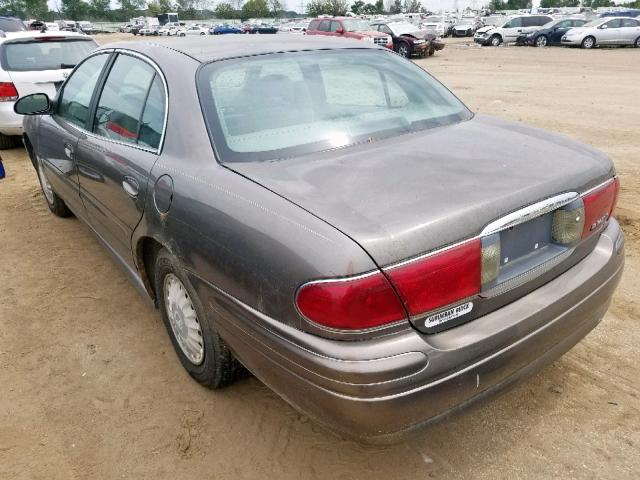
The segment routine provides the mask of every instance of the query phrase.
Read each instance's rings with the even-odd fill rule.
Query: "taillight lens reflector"
[[[18,93],[16,89],[14,84],[10,82],[0,82],[0,101],[14,101],[18,99]]]
[[[413,316],[450,304],[480,292],[481,284],[481,239],[474,239],[406,264],[384,270],[387,274],[403,299],[407,310]]]
[[[584,228],[582,234],[582,238],[586,238],[595,232],[600,231],[602,226],[605,225],[611,216],[616,205],[620,186],[618,177],[608,183],[583,197],[585,214]]]
[[[336,329],[361,330],[380,326],[402,320],[406,320],[407,316],[400,300],[387,279],[382,273],[380,272],[364,276],[334,280],[311,282],[303,285],[299,290],[296,297],[297,308],[308,319],[323,326]]]

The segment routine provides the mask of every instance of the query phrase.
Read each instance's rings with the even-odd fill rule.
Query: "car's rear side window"
[[[371,49],[346,49],[325,51],[281,53],[213,62],[200,69],[198,83],[204,112],[213,141],[222,161],[260,161],[288,157],[356,144],[457,122],[469,118],[471,114],[461,102],[420,68],[390,52]]]
[[[4,70],[11,71],[34,71],[53,70],[73,68],[93,50],[97,48],[97,44],[91,39],[68,39],[48,40],[44,37],[40,39],[15,42],[6,42],[2,45],[0,58]]]
[[[318,30],[328,32],[329,30],[330,25],[330,21],[328,20],[322,20],[319,25]]]
[[[320,22],[319,20],[312,20],[309,25],[308,28],[308,30],[314,31],[312,30],[317,30]]]
[[[65,85],[63,90],[60,95],[58,101],[57,114],[67,121],[77,126],[84,128],[87,122],[89,113],[89,108],[94,90],[103,68],[109,57],[109,54],[99,54],[89,58],[80,65],[73,73]]]

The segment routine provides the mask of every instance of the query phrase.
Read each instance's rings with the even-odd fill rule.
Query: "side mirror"
[[[338,34],[344,34],[344,30],[343,28],[339,28],[337,29],[336,29],[335,33]]]
[[[14,107],[14,112],[21,115],[38,115],[51,113],[52,104],[47,94],[43,93],[36,93],[22,97],[15,102]]]
[[[602,25],[598,28],[603,29],[607,29],[608,27],[608,25],[606,24]]]

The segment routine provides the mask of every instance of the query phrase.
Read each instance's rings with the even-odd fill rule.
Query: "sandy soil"
[[[367,447],[336,437],[301,416],[252,377],[220,392],[211,392],[194,383],[179,365],[157,313],[141,298],[91,233],[75,219],[58,219],[48,213],[33,170],[21,149],[2,152],[8,176],[0,185],[0,479],[170,478],[378,479],[456,478],[468,479],[521,478],[638,478],[640,467],[640,328],[640,168],[638,154],[640,147],[640,50],[626,49],[588,51],[563,49],[475,48],[457,40],[434,58],[417,61],[455,91],[473,110],[523,121],[573,136],[607,152],[615,160],[623,185],[618,214],[627,233],[627,266],[623,281],[603,323],[562,359],[511,390],[393,447]]]

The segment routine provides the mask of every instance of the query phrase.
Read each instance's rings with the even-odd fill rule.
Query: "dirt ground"
[[[193,382],[178,362],[156,311],[143,300],[92,234],[75,219],[58,219],[48,212],[34,172],[22,148],[2,152],[8,177],[0,183],[0,479],[250,479],[405,479],[438,478],[491,479],[587,478],[628,479],[640,477],[640,155],[640,49],[611,49],[591,51],[557,48],[478,48],[456,40],[436,56],[417,63],[435,75],[475,111],[526,122],[575,137],[607,152],[614,159],[623,183],[618,214],[627,234],[627,266],[612,306],[601,325],[560,360],[514,388],[392,447],[368,447],[337,437],[305,419],[253,377],[212,393]]]

